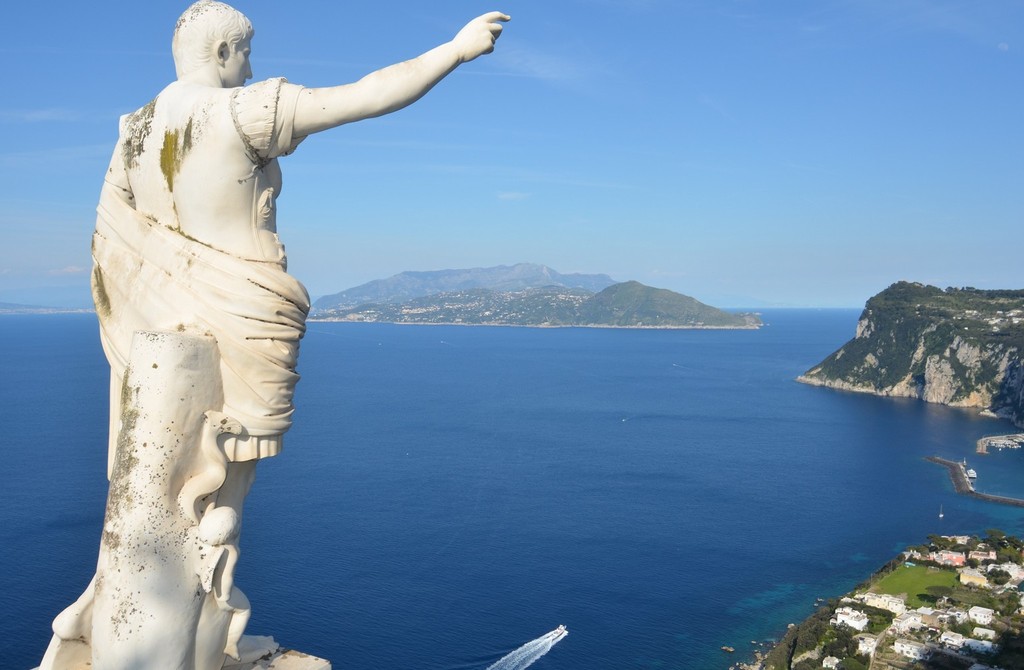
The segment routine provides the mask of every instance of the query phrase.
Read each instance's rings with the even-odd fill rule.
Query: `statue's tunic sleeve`
[[[284,78],[273,78],[235,90],[231,100],[231,114],[237,130],[245,145],[249,157],[256,165],[263,167],[275,158],[291,153],[305,137],[294,137],[294,120],[299,94],[303,87],[288,83]]]

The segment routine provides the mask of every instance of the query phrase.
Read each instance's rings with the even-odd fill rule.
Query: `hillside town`
[[[820,668],[848,670],[1011,670],[1024,667],[1024,596],[1020,589],[1024,580],[1023,541],[993,529],[982,538],[971,536],[929,536],[929,543],[909,548],[854,591],[840,599],[828,602],[800,625],[791,625],[783,640],[757,662],[741,666],[766,670],[808,670]]]

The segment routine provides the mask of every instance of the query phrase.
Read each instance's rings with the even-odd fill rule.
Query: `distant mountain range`
[[[413,299],[442,293],[480,289],[508,292],[552,286],[598,292],[615,283],[611,277],[603,274],[562,274],[544,265],[521,263],[512,266],[415,272],[403,272],[386,279],[376,280],[316,300],[313,306],[316,310],[335,311],[370,303],[387,304],[401,303]]]
[[[0,302],[0,314],[45,314],[68,313],[83,313],[92,311],[93,310],[81,308],[53,307]]]
[[[606,275],[563,275],[543,265],[520,264],[513,266],[430,272],[405,272],[388,279],[368,283],[316,301],[311,319],[320,320],[413,323],[542,326],[584,326],[678,328],[758,328],[762,323],[756,315],[729,313],[702,303],[693,298],[667,290],[649,287],[634,281],[617,283]]]

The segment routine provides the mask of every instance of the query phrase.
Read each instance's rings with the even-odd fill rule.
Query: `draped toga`
[[[121,385],[133,334],[137,330],[181,330],[207,333],[217,338],[224,384],[224,413],[240,422],[244,431],[224,446],[230,460],[242,461],[276,455],[292,420],[298,349],[309,307],[309,297],[303,286],[287,273],[283,246],[277,240],[274,201],[281,188],[276,158],[291,152],[302,138],[293,138],[291,128],[299,87],[276,78],[238,89],[208,89],[171,84],[148,106],[125,118],[110,171],[101,192],[93,244],[93,290],[103,347],[111,367],[111,465],[120,414]],[[190,236],[178,217],[180,191],[188,186],[190,161],[205,161],[206,169],[228,150],[241,152],[247,172],[222,181],[222,197],[215,186],[197,192],[210,199],[209,210],[217,212],[218,199],[250,203],[246,216],[252,229],[236,232],[239,239],[250,245],[238,251]],[[205,222],[215,242],[219,221]],[[183,132],[182,109],[187,113],[187,130]],[[202,200],[190,211],[204,213]]]

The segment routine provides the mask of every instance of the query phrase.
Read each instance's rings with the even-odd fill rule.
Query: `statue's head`
[[[248,44],[254,33],[251,22],[240,12],[226,4],[212,0],[199,0],[185,10],[177,22],[172,42],[172,51],[177,75],[179,79],[209,65],[219,59],[235,57],[240,61],[234,64],[244,70],[240,73],[241,81],[229,82],[230,87],[241,85],[251,74],[248,68]]]

